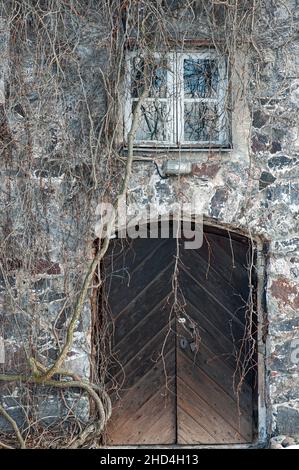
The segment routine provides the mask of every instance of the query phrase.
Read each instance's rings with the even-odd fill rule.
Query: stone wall
[[[152,161],[142,161],[142,152],[136,153],[128,196],[128,204],[132,212],[142,210],[151,202],[163,215],[175,201],[196,200],[196,210],[204,215],[206,222],[243,232],[257,240],[259,249],[268,248],[260,257],[260,273],[263,286],[260,292],[265,344],[259,344],[259,352],[265,363],[265,401],[267,418],[261,431],[262,440],[269,434],[292,435],[299,434],[299,198],[299,37],[291,32],[285,9],[272,5],[260,27],[266,31],[259,36],[262,46],[260,73],[257,82],[253,59],[241,50],[238,54],[238,66],[249,71],[241,79],[237,72],[233,78],[234,108],[232,115],[233,148],[229,151],[210,151],[179,155],[172,153],[155,157],[159,166],[166,159],[180,158],[192,162],[192,175],[161,179]],[[74,297],[78,291],[87,262],[92,256],[96,206],[104,189],[100,187],[85,195],[93,165],[103,168],[102,164],[88,160],[86,152],[89,136],[88,112],[100,123],[105,110],[105,98],[102,91],[99,65],[106,62],[99,45],[104,29],[92,22],[83,25],[75,50],[76,60],[80,63],[85,91],[71,68],[65,70],[64,100],[57,94],[52,96],[50,87],[48,100],[40,104],[35,89],[36,85],[33,56],[22,57],[21,66],[25,72],[26,97],[21,100],[13,84],[10,64],[9,33],[3,20],[0,33],[0,78],[1,142],[14,141],[14,146],[1,162],[0,186],[1,192],[1,228],[7,249],[10,230],[14,233],[13,251],[6,263],[10,264],[10,275],[0,281],[0,330],[5,342],[5,363],[1,368],[7,372],[18,371],[20,367],[26,368],[26,351],[37,353],[40,360],[51,363],[57,355]],[[28,391],[1,386],[2,403],[18,422],[40,420],[51,423],[67,412],[55,394],[48,398],[41,391],[35,390],[35,398],[28,399]],[[68,358],[68,367],[85,377],[90,376],[91,324],[91,309],[87,302],[75,336],[74,346]],[[26,100],[30,102],[30,109],[36,112],[31,129],[32,160],[29,166],[22,161],[23,149],[28,146]],[[88,413],[88,405],[85,398],[73,395],[68,398],[84,422]],[[36,261],[30,266],[22,266],[23,248],[34,251]],[[288,2],[297,29],[299,18],[294,0]],[[266,21],[277,25],[281,36],[271,37],[271,30],[265,26]],[[25,200],[28,187],[35,198],[30,204]],[[70,145],[64,140],[70,131],[76,139]],[[88,95],[88,108],[84,93]]]

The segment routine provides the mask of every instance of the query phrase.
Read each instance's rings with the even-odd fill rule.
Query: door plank
[[[119,384],[122,384],[121,388],[125,387],[130,388],[150,372],[153,367],[161,360],[161,356],[163,353],[164,358],[168,355],[169,351],[174,348],[174,334],[169,336],[169,326],[167,326],[148,342],[144,348],[143,348],[129,361],[124,365],[116,363],[110,369],[110,373],[114,380],[110,380],[107,384],[107,388],[110,394],[114,393],[115,386],[112,384],[116,381],[116,388],[119,389]],[[161,367],[166,368],[166,373],[168,373],[168,369],[162,362]],[[174,326],[174,322],[172,322],[171,327],[172,329]]]
[[[123,366],[137,354],[138,354],[140,350],[146,346],[148,342],[160,332],[164,327],[168,325],[171,320],[168,305],[165,297],[152,311],[147,313],[142,321],[138,325],[138,327],[132,329],[130,333],[126,336],[125,340],[115,345],[114,350],[118,360]]]
[[[129,388],[126,380],[123,388],[117,391],[117,397],[114,397],[113,404],[113,422],[116,423],[119,428],[126,423],[130,416],[134,417],[145,404],[159,391],[165,389],[165,393],[169,389],[170,393],[174,394],[175,392],[174,388],[175,368],[173,359],[174,355],[174,348],[172,348],[164,358],[165,363],[163,365],[161,360],[152,367],[147,374],[145,374],[138,380],[136,380]]]
[[[179,280],[184,296],[186,302],[190,301],[193,305],[197,306],[201,313],[205,315],[209,320],[214,323],[217,328],[230,340],[234,339],[236,341],[244,337],[244,327],[238,322],[235,319],[222,305],[216,302],[215,298],[210,296],[202,286],[196,282],[186,273],[186,276],[182,275]]]
[[[233,240],[231,242],[225,237],[221,237],[214,234],[205,234],[203,245],[199,250],[193,250],[203,261],[207,274],[210,269],[214,269],[229,283],[240,291],[245,295],[248,289],[249,274],[248,269],[249,261],[251,261],[251,249],[249,245],[240,243]]]
[[[182,408],[178,407],[177,414],[177,420],[180,425],[178,429],[178,439],[177,443],[180,444],[184,443],[193,444],[205,443],[206,444],[216,444],[217,441],[210,433],[194,420],[192,416],[187,413]]]
[[[220,357],[226,363],[232,367],[235,367],[234,344],[232,338],[228,338],[219,327],[213,319],[213,315],[208,316],[202,313],[199,307],[193,305],[193,304],[188,297],[187,310],[188,316],[195,325],[197,326],[201,341],[206,345],[209,345],[210,350],[215,356]]]
[[[151,444],[170,444],[175,442],[175,428],[176,428],[174,408],[175,398],[173,387],[175,386],[173,378],[168,384],[167,390],[164,385],[152,395],[150,399],[145,402],[139,409],[135,409],[134,415],[129,415],[124,406],[124,412],[122,418],[122,425],[119,426],[118,421],[112,420],[108,429],[109,441],[112,445],[116,443],[121,445],[140,444],[144,443]],[[161,431],[158,433],[153,433],[152,429],[155,425]],[[163,430],[167,431],[165,434]]]
[[[194,426],[196,430],[198,424],[199,425],[208,431],[211,436],[213,437],[215,442],[225,444],[237,442],[241,443],[247,441],[240,435],[238,430],[234,428],[206,402],[190,388],[189,388],[187,384],[178,379],[177,385],[178,401],[178,407],[184,410],[188,414],[192,416],[195,421]],[[185,434],[181,426],[178,427],[178,444],[189,438]],[[210,442],[202,440],[200,436],[196,436],[195,440],[188,443],[197,444],[201,443],[206,444]]]
[[[229,395],[233,400],[237,399],[233,386],[234,386],[234,377],[235,370],[223,360],[221,356],[217,356],[211,352],[204,342],[200,340],[198,347],[198,351],[192,351],[190,345],[192,345],[193,339],[188,339],[187,332],[183,329],[181,325],[178,325],[177,329],[178,341],[178,345],[180,342],[180,338],[186,340],[186,347],[178,352],[181,354],[187,356],[194,366],[200,369],[223,389],[227,395]],[[239,397],[239,404],[243,411],[248,413],[252,413],[252,390],[245,381],[242,390],[242,392]],[[237,373],[236,381],[239,375]],[[177,346],[180,349],[180,345]],[[238,382],[235,385],[237,386]]]
[[[113,271],[108,279],[106,279],[106,294],[109,299],[112,314],[114,318],[131,303],[130,302],[134,299],[158,277],[163,270],[173,262],[174,256],[173,246],[163,243],[163,250],[161,249],[158,254],[151,255],[151,253],[132,271],[128,265],[123,266],[117,271]]]
[[[110,301],[112,329],[114,329],[112,356],[107,383],[112,401],[112,416],[107,427],[107,443],[111,445],[166,444],[174,444],[176,437],[175,360],[175,323],[170,316],[171,300],[171,280],[174,256],[173,243],[157,240],[143,253],[142,247],[148,240],[144,240],[131,247],[131,266],[126,257],[125,261],[118,259],[119,266],[115,270],[115,263],[108,276],[108,289],[106,293]]]
[[[117,328],[114,334],[114,342],[117,343],[121,341],[140,321],[144,319],[145,315],[145,306],[148,313],[164,298],[167,299],[171,292],[171,278],[173,271],[173,267],[172,263],[169,267],[159,272],[153,283],[148,284],[142,293],[135,297],[130,303],[117,317]]]
[[[183,381],[219,414],[232,426],[236,425],[239,432],[246,440],[246,442],[251,442],[252,436],[252,418],[246,414],[239,413],[237,402],[230,398],[217,383],[210,379],[205,373],[195,366],[189,358],[181,354],[177,354],[177,363],[178,367],[177,372],[177,380],[179,379]],[[178,430],[181,424],[178,421]]]
[[[182,260],[184,264],[180,270],[190,277],[189,281],[199,285],[205,291],[205,295],[212,298],[215,302],[219,304],[222,308],[240,327],[242,330],[244,323],[244,308],[239,308],[245,305],[246,301],[240,297],[240,293],[235,289],[231,287],[228,283],[224,282],[221,276],[215,270],[210,270],[206,278],[206,270],[202,267],[202,263],[199,262],[195,264],[192,260],[191,254],[189,254],[183,256]]]

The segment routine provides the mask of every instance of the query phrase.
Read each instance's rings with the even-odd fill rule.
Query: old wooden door
[[[255,401],[255,371],[253,365],[254,355],[248,353],[253,346],[245,339],[249,314],[246,308],[252,277],[248,268],[250,264],[251,248],[246,239],[227,237],[225,233],[206,230],[203,246],[197,250],[186,250],[180,241],[180,257],[176,295],[179,303],[178,308],[174,309],[174,281],[173,276],[176,252],[176,241],[172,239],[139,239],[129,242],[115,240],[105,262],[105,296],[108,298],[113,326],[113,352],[107,385],[113,400],[113,413],[107,429],[107,445],[134,444],[202,444],[237,443],[251,442],[253,437],[253,412]],[[245,376],[238,394],[234,392],[240,381],[240,374]],[[241,370],[245,365],[252,370],[246,374]]]

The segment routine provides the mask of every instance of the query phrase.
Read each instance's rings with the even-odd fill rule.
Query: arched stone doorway
[[[257,324],[255,254],[253,245],[248,238],[226,230],[205,226],[202,248],[185,250],[183,240],[174,238],[158,239],[113,240],[105,261],[105,296],[108,301],[113,326],[112,359],[109,369],[108,386],[113,403],[113,413],[107,429],[107,445],[168,444],[226,444],[249,443],[255,439],[257,423]]]

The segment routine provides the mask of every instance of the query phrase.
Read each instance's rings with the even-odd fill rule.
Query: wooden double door
[[[177,242],[173,239],[139,239],[126,242],[119,240],[114,241],[105,261],[105,295],[108,299],[111,325],[113,331],[111,361],[108,371],[107,386],[112,399],[113,413],[107,429],[106,444],[111,445],[166,444],[227,444],[252,442],[253,438],[256,389],[254,355],[250,351],[253,343],[247,345],[248,311],[249,286],[252,280],[248,266],[251,260],[251,247],[246,238],[233,239],[220,231],[215,233],[205,230],[203,247],[196,250],[184,249],[184,243],[180,240],[179,259],[177,263]],[[255,335],[254,326],[251,325],[251,335]]]

